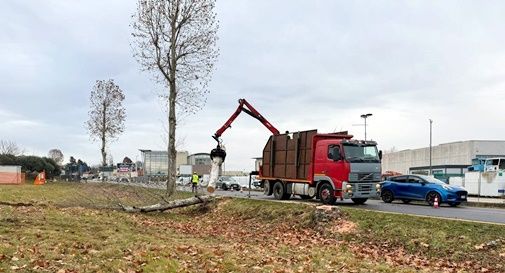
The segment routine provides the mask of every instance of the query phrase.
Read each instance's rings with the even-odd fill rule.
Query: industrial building
[[[446,180],[452,176],[463,176],[466,171],[468,166],[472,165],[472,158],[505,157],[505,141],[485,140],[471,140],[466,141],[453,142],[437,145],[432,147],[431,165],[432,173],[436,178]],[[404,150],[395,152],[385,153],[382,160],[382,172],[393,171],[405,174],[429,174],[430,170],[430,147]]]
[[[144,175],[149,176],[163,176],[168,174],[168,151],[156,151],[141,149],[140,151],[143,165]],[[176,158],[176,165],[178,169],[180,165],[187,164],[189,155],[187,151],[178,151]]]
[[[142,160],[143,164],[144,174],[146,176],[163,176],[168,175],[168,151],[159,151],[147,150],[141,149]],[[210,173],[211,165],[210,153],[197,153],[189,155],[188,151],[178,151],[176,159],[176,167],[178,171],[181,165],[193,165],[193,171],[197,172],[197,174],[201,175]]]

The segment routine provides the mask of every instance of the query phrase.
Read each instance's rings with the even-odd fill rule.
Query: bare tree
[[[50,149],[48,153],[48,157],[54,160],[58,165],[62,165],[64,158],[64,156],[60,149]]]
[[[122,90],[116,85],[112,79],[107,80],[97,80],[90,96],[90,104],[89,119],[87,122],[87,126],[90,136],[93,141],[100,140],[101,142],[102,165],[107,166],[107,158],[106,145],[117,138],[124,130],[124,122],[126,118],[126,111],[122,104],[125,97]]]
[[[8,141],[0,140],[0,154],[12,155],[17,156],[21,155],[23,152],[16,143],[12,141]]]
[[[134,54],[144,70],[153,72],[157,80],[161,82],[167,90],[160,96],[167,104],[169,132],[168,137],[168,150],[169,158],[168,162],[169,178],[167,182],[167,195],[171,196],[175,192],[176,172],[176,129],[177,113],[194,113],[204,105],[212,72],[219,53],[216,45],[218,27],[215,10],[215,0],[138,0],[137,12],[133,16],[133,32],[135,53]]]

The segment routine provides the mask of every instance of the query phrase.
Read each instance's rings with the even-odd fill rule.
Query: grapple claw
[[[212,149],[210,155],[211,159],[215,158],[213,157],[218,157],[222,158],[223,162],[224,162],[226,155],[226,151],[220,148],[219,144],[216,148]]]

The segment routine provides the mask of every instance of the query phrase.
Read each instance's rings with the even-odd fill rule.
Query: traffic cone
[[[46,183],[46,179],[45,170],[42,171],[42,172],[37,175],[34,181],[34,185],[44,185]]]
[[[437,195],[434,200],[434,208],[439,208],[439,201]]]

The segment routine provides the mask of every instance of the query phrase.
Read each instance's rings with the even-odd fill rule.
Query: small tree
[[[129,164],[133,163],[131,159],[129,157],[125,157],[123,160],[123,163],[128,164]]]
[[[48,157],[54,160],[58,165],[62,165],[64,158],[64,156],[60,149],[50,149],[48,153]]]
[[[8,141],[0,140],[0,154],[5,155],[11,155],[18,156],[22,154],[23,153],[22,151],[16,143],[12,141]]]
[[[126,111],[122,104],[125,97],[122,90],[116,85],[112,79],[106,80],[98,80],[95,85],[91,93],[90,100],[89,120],[87,122],[87,126],[90,136],[93,141],[100,140],[101,142],[102,165],[107,166],[107,158],[106,145],[117,138],[124,130],[124,122],[126,118]]]
[[[135,40],[135,55],[145,70],[153,72],[156,78],[168,89],[160,96],[167,105],[168,119],[168,166],[167,195],[171,196],[175,192],[176,172],[176,105],[181,113],[192,113],[199,109],[205,103],[205,96],[208,92],[208,85],[218,53],[216,44],[218,27],[215,10],[215,0],[138,0],[137,12],[134,16],[133,29],[133,36]]]

